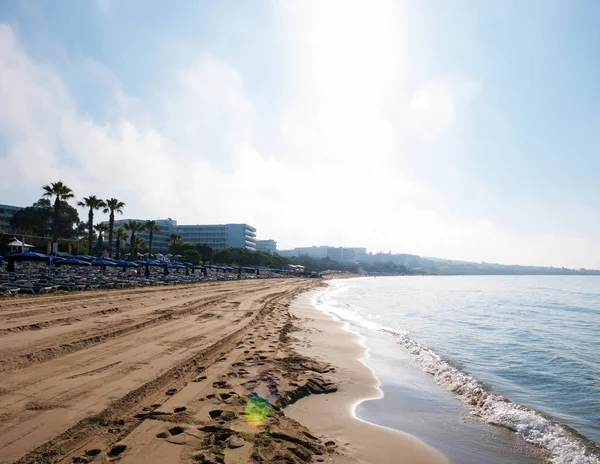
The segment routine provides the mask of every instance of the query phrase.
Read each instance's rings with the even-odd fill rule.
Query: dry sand
[[[317,281],[294,279],[256,280],[0,299],[0,463],[14,463],[180,463],[425,462],[443,462],[437,453],[411,437],[356,421],[349,415],[347,406],[358,396],[376,390],[363,365],[356,361],[361,349],[355,343],[323,345],[318,362],[292,348],[319,330],[332,330],[331,335],[342,341],[334,324],[321,326],[313,313],[310,324],[290,317],[289,304],[295,296],[318,285]],[[283,413],[295,405],[313,432]],[[324,415],[321,404],[299,399],[304,397],[333,398]],[[380,452],[400,453],[385,461],[364,459]],[[294,324],[312,332],[296,331]],[[338,389],[340,381],[353,383]],[[356,377],[347,370],[357,369]]]

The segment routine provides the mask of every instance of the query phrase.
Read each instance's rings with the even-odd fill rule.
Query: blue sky
[[[261,237],[277,239],[280,248],[324,244],[368,247],[369,251],[392,251],[479,261],[600,268],[599,184],[596,180],[600,165],[600,93],[597,82],[600,64],[600,4],[595,1],[351,1],[178,2],[97,0],[57,2],[26,0],[0,2],[0,145],[0,171],[15,173],[0,185],[0,203],[29,205],[39,197],[41,185],[62,178],[79,195],[117,196],[127,203],[126,217],[174,218],[183,223],[247,222],[257,227]]]

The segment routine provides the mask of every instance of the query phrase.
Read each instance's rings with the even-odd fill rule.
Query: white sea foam
[[[598,455],[577,435],[538,412],[511,402],[501,395],[488,391],[481,382],[458,369],[442,359],[433,351],[409,338],[407,334],[381,327],[380,331],[395,337],[400,345],[404,346],[411,354],[416,363],[421,369],[434,376],[437,384],[450,391],[467,406],[473,415],[488,423],[503,426],[521,434],[524,439],[541,447],[551,453],[554,463],[577,464],[599,464]]]

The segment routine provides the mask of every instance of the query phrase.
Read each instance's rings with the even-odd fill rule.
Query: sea
[[[354,413],[360,419],[413,434],[443,452],[452,462],[464,464],[511,463],[547,463],[600,464],[600,345],[600,276],[404,276],[399,277],[369,277],[333,280],[326,289],[314,295],[314,303],[318,308],[345,323],[347,329],[360,335],[367,349],[364,361],[378,378],[383,395],[381,399],[364,401],[356,405]]]

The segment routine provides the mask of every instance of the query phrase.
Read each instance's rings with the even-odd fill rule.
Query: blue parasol
[[[55,262],[57,266],[67,265],[84,266],[88,266],[92,265],[89,262],[72,258],[68,258],[70,259],[63,259],[59,261]]]
[[[110,261],[103,259],[96,259],[92,261],[91,260],[91,265],[94,266],[116,266],[116,264],[114,261]]]
[[[14,261],[48,261],[49,257],[43,254],[31,252],[25,252],[23,253],[19,253],[11,254],[9,258]]]

